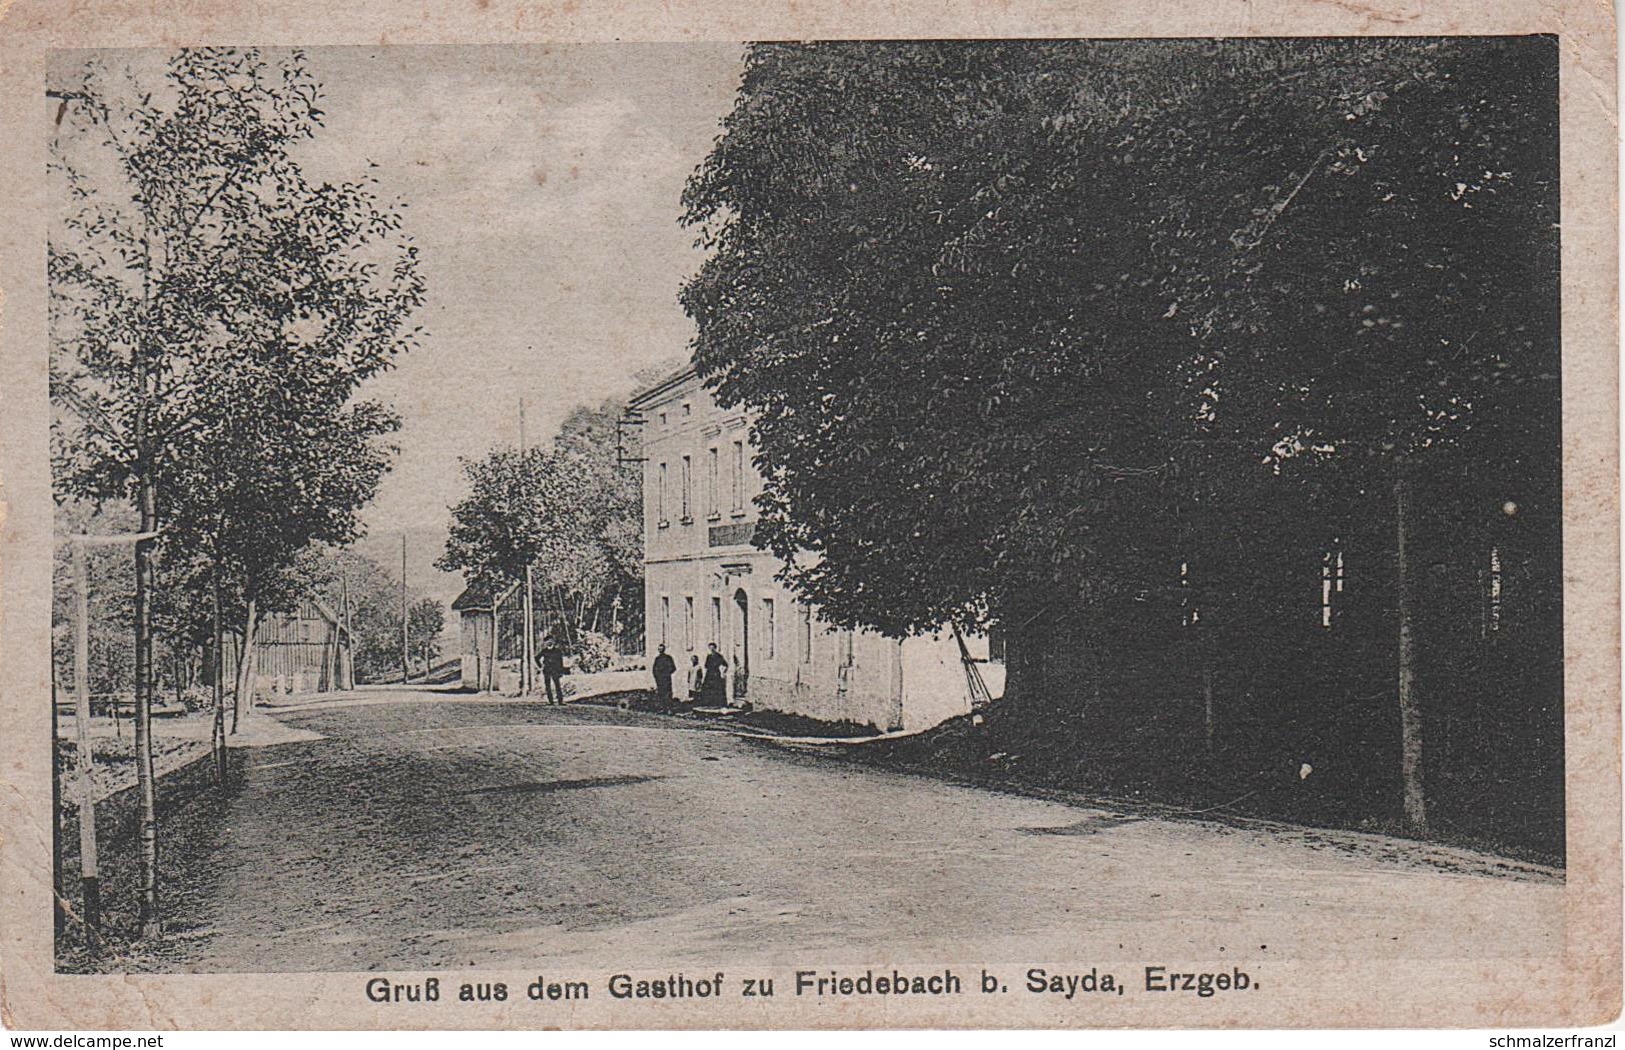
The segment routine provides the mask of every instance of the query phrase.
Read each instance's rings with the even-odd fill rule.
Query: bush
[[[596,673],[608,669],[618,654],[613,641],[605,635],[594,632],[584,632],[581,636],[579,650],[576,657],[575,670],[580,673]]]

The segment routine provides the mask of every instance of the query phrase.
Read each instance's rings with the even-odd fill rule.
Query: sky
[[[319,48],[308,51],[309,67],[323,87],[327,126],[296,155],[308,173],[330,179],[375,176],[381,197],[405,202],[406,231],[418,246],[428,295],[417,320],[426,329],[421,346],[363,392],[393,404],[403,419],[397,462],[363,517],[369,532],[359,549],[399,573],[404,531],[409,582],[450,605],[461,580],[431,567],[443,549],[449,507],[464,493],[459,457],[479,457],[496,444],[517,444],[522,397],[530,443],[547,441],[571,406],[631,392],[636,373],[685,358],[693,331],[675,296],[703,258],[679,220],[682,185],[710,148],[739,85],[744,46],[708,43],[453,47]]]

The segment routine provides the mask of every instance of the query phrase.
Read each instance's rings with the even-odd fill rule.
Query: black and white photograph
[[[43,344],[24,347],[48,385],[49,674],[12,702],[51,716],[19,749],[49,748],[50,798],[50,972],[64,979],[325,975],[324,1009],[409,1027],[1079,1027],[1178,1024],[1455,1024],[1494,1008],[1437,987],[1438,1011],[1292,1016],[1288,999],[1324,997],[1336,966],[1419,973],[1557,964],[1574,953],[1573,740],[1618,724],[1573,712],[1618,686],[1574,676],[1575,507],[1565,516],[1568,230],[1560,34],[1378,34],[917,38],[79,47],[49,49],[29,121],[42,139]],[[1617,1013],[1617,930],[1595,994],[1577,989],[1552,1016],[1594,1025]],[[1617,881],[1617,859],[1591,857],[1582,882]]]

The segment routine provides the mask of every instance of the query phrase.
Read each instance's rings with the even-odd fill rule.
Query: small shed
[[[257,695],[292,695],[349,690],[355,688],[351,636],[341,617],[321,599],[307,596],[292,611],[267,613],[256,629],[253,692]],[[224,670],[227,682],[234,680],[237,673],[237,653],[228,645]]]
[[[498,588],[476,583],[468,585],[452,604],[452,610],[460,616],[460,647],[461,685],[464,690],[477,692],[494,691],[498,686],[499,643],[497,610],[508,602],[518,590],[518,584],[508,584]]]

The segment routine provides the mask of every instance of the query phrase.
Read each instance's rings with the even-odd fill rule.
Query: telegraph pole
[[[71,543],[72,560],[75,578],[75,634],[74,639],[76,750],[79,793],[78,812],[83,920],[88,944],[93,949],[97,947],[99,934],[99,875],[95,811],[95,793],[89,724],[91,718],[89,684],[89,643],[88,576],[83,542]]]
[[[71,534],[59,537],[70,543],[76,582],[75,605],[75,700],[77,764],[80,784],[79,811],[82,891],[88,942],[93,946],[97,943],[99,919],[99,875],[95,821],[94,762],[90,744],[89,641],[88,575],[84,547],[146,543],[158,539],[158,530],[132,534],[108,535]],[[138,702],[136,714],[136,745],[141,855],[141,888],[140,915],[144,937],[158,932],[158,878],[156,797],[151,756],[150,709]]]

